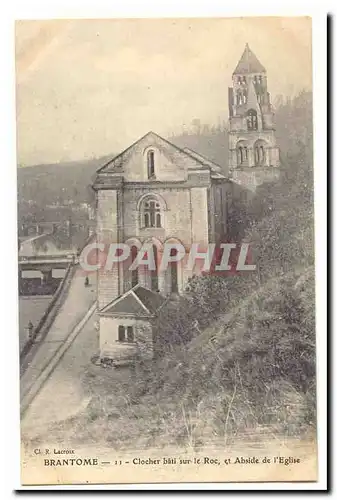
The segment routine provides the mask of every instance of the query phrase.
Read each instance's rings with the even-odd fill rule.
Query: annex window
[[[148,178],[150,179],[155,177],[155,155],[153,150],[149,150],[147,153],[147,170]]]
[[[121,342],[134,342],[134,331],[133,326],[129,326],[119,325],[118,330],[118,341]]]
[[[118,330],[118,341],[120,342],[124,342],[125,340],[125,327],[123,325],[119,325]]]
[[[134,333],[133,326],[127,326],[127,337],[126,337],[128,342],[134,342]]]

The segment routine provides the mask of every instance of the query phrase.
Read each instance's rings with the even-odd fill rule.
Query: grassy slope
[[[314,433],[315,421],[314,407],[315,395],[314,382],[315,350],[313,293],[314,281],[313,267],[290,273],[282,279],[274,278],[242,299],[230,311],[226,312],[208,328],[195,337],[185,348],[181,347],[153,365],[140,367],[137,372],[101,368],[91,365],[81,381],[86,395],[91,396],[91,402],[86,411],[67,422],[53,426],[47,432],[57,440],[80,444],[101,443],[117,448],[138,448],[169,445],[203,446],[211,442],[227,444],[243,439],[264,440],[277,436],[298,437]],[[297,299],[304,313],[298,321],[298,314],[289,325],[289,312],[284,301],[285,291],[290,289],[289,301]]]

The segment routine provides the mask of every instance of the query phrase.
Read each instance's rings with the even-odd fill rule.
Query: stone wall
[[[107,250],[110,243],[115,243],[119,241],[119,231],[117,214],[118,209],[117,200],[117,190],[101,190],[97,192],[97,242],[99,243],[103,242]],[[120,294],[119,274],[119,270],[115,265],[111,270],[107,271],[102,268],[98,271],[98,279],[97,283],[98,297],[98,310],[100,310]]]
[[[119,361],[131,359],[138,356],[142,359],[151,359],[153,356],[153,345],[152,326],[150,320],[125,317],[116,317],[100,316],[100,358],[107,357],[114,360]],[[134,330],[134,342],[118,342],[118,329],[119,325],[128,326],[133,326]]]

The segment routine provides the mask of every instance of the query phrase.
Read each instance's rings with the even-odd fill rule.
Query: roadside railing
[[[73,263],[69,263],[64,277],[60,283],[48,306],[36,327],[33,331],[30,337],[24,345],[20,353],[20,365],[34,344],[36,343],[37,339],[42,340],[49,330],[49,329],[61,307],[69,287],[76,268]]]

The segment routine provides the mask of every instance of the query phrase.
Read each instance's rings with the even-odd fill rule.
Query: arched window
[[[245,88],[243,91],[243,103],[246,104],[247,102],[247,91]]]
[[[141,202],[139,207],[140,213],[140,226],[144,228],[159,228],[163,227],[163,223],[162,216],[163,218],[162,209],[162,205],[157,196],[153,195],[147,195]]]
[[[155,269],[151,271],[151,290],[154,291],[158,291],[158,251],[156,245],[153,245],[153,253],[154,257]]]
[[[161,227],[161,219],[160,206],[159,202],[158,202],[154,200],[149,200],[144,203],[144,217],[145,227],[148,228]]]
[[[255,144],[254,148],[255,164],[256,165],[264,165],[265,161],[265,149],[264,144],[259,141]]]
[[[147,153],[147,171],[148,177],[149,179],[155,177],[155,169],[154,152],[153,150],[149,150]]]
[[[237,165],[242,165],[247,164],[248,158],[248,147],[246,141],[242,140],[240,140],[236,145]]]
[[[247,126],[248,130],[256,130],[258,129],[258,125],[257,112],[255,111],[256,110],[250,109],[247,114]]]
[[[170,263],[171,283],[171,293],[178,293],[178,263],[176,262],[172,262]],[[170,252],[170,256],[172,256],[172,257],[177,255],[177,250],[176,248],[172,248]]]
[[[238,76],[238,85],[241,85],[242,81],[241,82],[241,78],[242,77]]]
[[[242,78],[242,82],[245,86],[246,82],[246,78],[244,75]]]
[[[237,160],[238,164],[242,164],[243,162],[243,147],[241,146],[240,145],[237,149]]]
[[[132,288],[137,285],[139,281],[138,268],[138,266],[136,269],[131,271],[131,286]],[[138,252],[138,249],[134,244],[131,248],[131,263],[133,263],[137,256]]]

